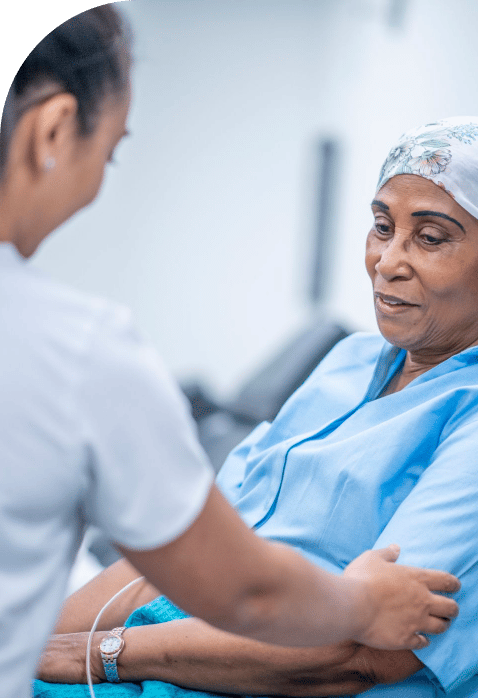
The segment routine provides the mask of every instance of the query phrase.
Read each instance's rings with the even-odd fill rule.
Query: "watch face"
[[[103,652],[107,654],[111,654],[117,652],[121,647],[123,643],[123,639],[112,635],[110,635],[102,640],[100,644],[100,648]]]

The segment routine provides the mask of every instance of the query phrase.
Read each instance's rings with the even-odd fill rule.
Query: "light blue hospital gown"
[[[358,333],[340,342],[289,400],[271,425],[263,423],[230,454],[217,478],[220,487],[250,527],[254,527],[261,536],[289,543],[318,565],[332,572],[340,572],[348,563],[367,548],[381,548],[394,541],[401,546],[400,563],[451,571],[461,579],[462,589],[455,597],[460,604],[460,614],[445,634],[432,637],[430,646],[415,653],[427,667],[400,684],[377,687],[360,695],[378,698],[434,698],[445,694],[451,698],[478,698],[478,427],[478,347],[468,349],[424,373],[399,392],[376,399],[403,361],[406,353],[390,345],[380,336]]]

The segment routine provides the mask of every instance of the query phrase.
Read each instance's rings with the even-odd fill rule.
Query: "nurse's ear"
[[[20,166],[28,175],[32,182],[38,183],[41,178],[50,176],[56,170],[55,174],[71,161],[79,141],[77,117],[78,106],[76,98],[72,94],[61,92],[50,97],[28,110],[20,119],[11,144],[10,159],[17,161],[11,165]]]

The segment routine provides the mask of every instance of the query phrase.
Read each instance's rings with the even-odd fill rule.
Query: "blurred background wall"
[[[109,171],[100,198],[43,244],[33,263],[78,288],[127,303],[178,378],[199,377],[219,395],[228,396],[251,371],[322,310],[352,329],[375,330],[369,283],[363,268],[364,239],[371,223],[369,206],[382,162],[399,135],[408,128],[451,115],[478,113],[478,91],[475,78],[478,66],[478,2],[472,0],[284,0],[133,0],[117,4],[130,20],[135,34],[134,102],[130,120],[131,138],[120,147],[116,166]],[[339,165],[334,176],[335,191],[324,269],[325,294],[319,308],[309,297],[315,248],[318,192],[320,185],[317,143],[324,138],[336,139],[340,147]]]

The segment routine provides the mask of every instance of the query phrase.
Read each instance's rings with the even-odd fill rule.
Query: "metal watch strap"
[[[105,675],[108,682],[117,683],[121,682],[117,669],[117,658],[123,648],[122,646],[114,655],[110,656],[105,655],[101,650],[101,643],[100,645],[100,649]],[[111,630],[105,638],[112,636],[121,637],[126,628],[124,627],[118,627]]]

